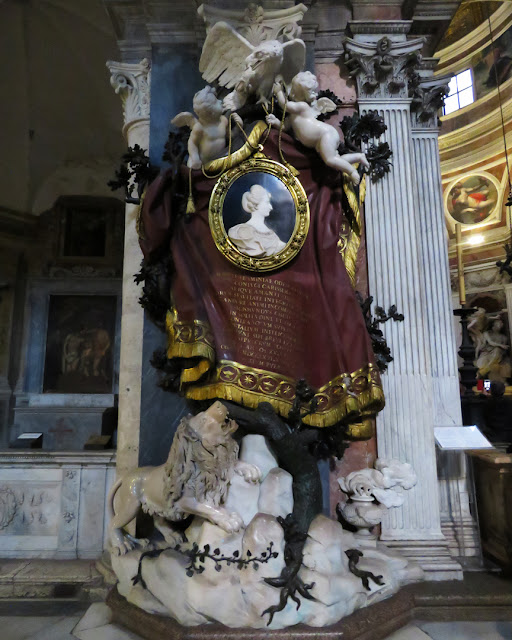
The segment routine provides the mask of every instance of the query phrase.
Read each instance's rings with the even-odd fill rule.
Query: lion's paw
[[[229,533],[234,533],[238,531],[243,528],[244,524],[243,520],[240,515],[236,512],[225,512],[221,517],[217,518],[216,524],[224,530]]]
[[[120,556],[124,555],[135,548],[135,544],[126,538],[121,542],[117,544],[111,546],[111,553],[116,556]]]
[[[243,477],[246,482],[253,483],[255,484],[261,482],[262,477],[262,473],[260,469],[255,465],[241,461],[238,461],[235,466],[235,472]]]

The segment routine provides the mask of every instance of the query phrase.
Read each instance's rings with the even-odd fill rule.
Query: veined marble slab
[[[9,451],[0,453],[0,547],[2,558],[98,558],[106,547],[107,508],[106,498],[115,476],[115,453],[111,451],[71,452]]]

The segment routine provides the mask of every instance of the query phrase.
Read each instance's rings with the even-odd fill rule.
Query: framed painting
[[[262,157],[253,157],[223,174],[216,184],[210,200],[209,221],[213,238],[217,247],[229,261],[242,269],[259,272],[266,272],[280,268],[292,260],[303,246],[309,229],[309,206],[306,194],[300,182],[287,167],[275,161]]]
[[[117,296],[101,295],[51,295],[49,302],[45,359],[44,364],[43,393],[112,394],[113,382],[113,358],[117,301]]]
[[[491,175],[471,174],[458,179],[451,184],[446,191],[445,200],[446,210],[453,220],[464,225],[473,226],[489,221],[498,208],[499,196],[498,186]]]

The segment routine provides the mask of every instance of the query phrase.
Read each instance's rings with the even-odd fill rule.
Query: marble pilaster
[[[426,281],[423,263],[421,217],[418,211],[421,191],[415,185],[415,151],[411,123],[411,91],[415,70],[419,65],[422,40],[406,40],[409,22],[398,21],[391,23],[350,23],[355,39],[346,39],[347,65],[352,76],[357,79],[360,112],[377,111],[384,119],[388,129],[381,140],[388,142],[393,152],[391,172],[381,181],[369,184],[365,210],[369,289],[377,305],[387,308],[394,303],[405,317],[404,323],[388,323],[384,331],[394,359],[383,377],[386,406],[377,419],[378,457],[394,458],[411,463],[418,477],[418,485],[408,493],[404,505],[387,516],[383,521],[381,539],[419,561],[431,579],[460,577],[460,566],[451,560],[441,526],[433,428],[436,414],[435,389],[427,309],[432,299],[438,295],[433,282]]]
[[[138,302],[140,295],[139,287],[134,283],[133,276],[139,271],[142,254],[139,247],[136,226],[137,206],[127,203],[125,218],[124,254],[123,271],[119,395],[118,447],[117,470],[121,474],[138,465],[141,393],[142,359],[142,340],[144,321],[143,309]],[[122,101],[124,117],[123,133],[129,147],[137,144],[148,151],[149,146],[150,80],[150,64],[146,58],[136,65],[109,61],[107,66],[111,74],[111,83],[116,93],[120,95]]]
[[[418,212],[421,258],[427,306],[425,311],[429,342],[434,398],[434,425],[461,425],[462,421],[456,348],[457,344],[454,330],[446,233],[442,193],[438,138],[439,131],[438,114],[448,87],[449,77],[433,77],[433,69],[437,60],[424,60],[413,90],[412,115],[412,138],[417,189],[421,195],[418,199]],[[476,527],[470,512],[466,476],[465,455],[451,453],[446,455],[441,454],[438,461],[441,519],[441,527],[450,544],[450,548],[455,555],[475,555],[478,545]]]

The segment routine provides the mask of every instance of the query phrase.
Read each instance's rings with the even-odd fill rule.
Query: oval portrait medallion
[[[214,187],[209,205],[209,224],[216,246],[227,259],[238,267],[251,271],[264,272],[280,268],[292,260],[303,246],[309,227],[309,206],[306,194],[299,180],[283,165],[270,159],[253,157],[223,174]]]

